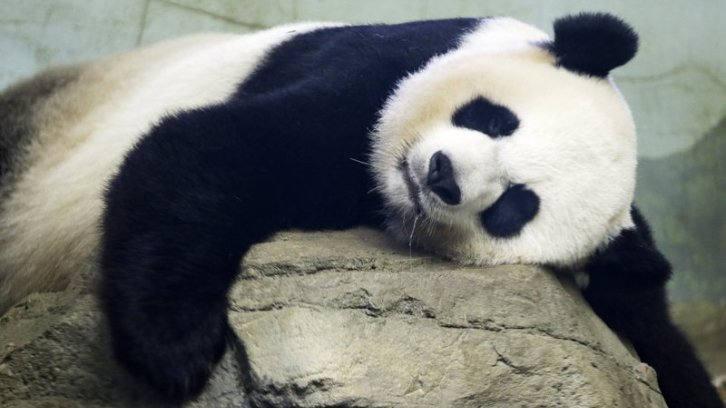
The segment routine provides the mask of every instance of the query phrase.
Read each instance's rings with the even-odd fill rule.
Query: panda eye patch
[[[519,234],[525,225],[533,219],[539,211],[540,203],[539,196],[533,191],[521,184],[511,186],[500,196],[498,200],[487,209],[480,214],[482,224],[489,234],[496,237],[503,238],[507,238],[515,236]]]
[[[482,97],[478,97],[473,100],[458,108],[452,118],[452,122],[455,126],[469,129],[481,132],[493,138],[511,135],[519,127],[519,119],[510,110],[503,106],[495,104]]]

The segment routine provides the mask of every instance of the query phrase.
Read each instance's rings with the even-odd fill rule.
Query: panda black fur
[[[246,249],[280,229],[340,229],[362,224],[384,226],[397,238],[412,237],[418,245],[465,263],[486,264],[525,262],[586,271],[590,281],[583,293],[606,323],[630,339],[643,360],[654,367],[669,407],[722,407],[703,367],[668,317],[664,286],[671,268],[655,247],[644,219],[631,207],[635,176],[635,130],[626,105],[608,78],[608,72],[633,58],[638,39],[628,26],[608,14],[584,14],[556,21],[554,42],[534,28],[508,18],[440,20],[393,25],[346,26],[313,24],[282,27],[250,36],[201,36],[132,52],[46,78],[47,92],[29,83],[1,97],[3,204],[0,222],[0,292],[3,309],[30,291],[55,289],[83,256],[93,253],[100,240],[101,298],[113,336],[114,353],[125,368],[170,399],[180,400],[199,393],[225,349],[227,335],[226,296]],[[15,98],[27,98],[15,123]]]

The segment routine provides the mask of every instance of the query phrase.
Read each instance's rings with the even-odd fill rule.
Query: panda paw
[[[221,313],[208,317],[202,322],[185,319],[182,312],[176,311],[174,317],[168,320],[157,319],[153,322],[143,322],[139,320],[121,328],[118,322],[111,321],[114,352],[118,360],[133,377],[152,388],[164,400],[175,403],[179,403],[199,395],[207,383],[216,364],[224,354],[229,332],[226,313]]]

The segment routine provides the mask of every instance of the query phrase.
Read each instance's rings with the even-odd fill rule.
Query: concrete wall
[[[624,0],[578,2],[573,0],[553,0],[545,2],[534,0],[461,0],[449,1],[427,0],[171,0],[0,0],[0,87],[49,66],[90,58],[187,33],[212,30],[247,32],[286,22],[305,20],[336,20],[354,22],[388,22],[456,16],[511,15],[549,30],[553,19],[565,14],[586,10],[610,11],[621,16],[634,25],[641,35],[641,51],[630,65],[616,71],[615,78],[632,105],[640,133],[640,166],[638,202],[653,225],[657,239],[676,267],[677,273],[672,286],[673,299],[695,299],[726,300],[726,276],[720,263],[726,259],[726,217],[720,213],[725,210],[726,168],[720,158],[726,151],[726,40],[722,28],[726,15],[726,2],[719,0],[682,1],[670,0],[636,2]]]

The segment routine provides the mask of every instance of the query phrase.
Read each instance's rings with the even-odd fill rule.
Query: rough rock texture
[[[331,233],[283,233],[274,241],[256,246],[248,256],[242,277],[232,292],[230,318],[238,336],[204,394],[188,407],[665,407],[652,369],[638,361],[623,343],[592,313],[568,279],[533,267],[464,268],[394,246],[377,232],[364,230]],[[31,295],[0,320],[0,407],[161,407],[151,391],[134,384],[110,358],[105,327],[93,296],[94,273],[90,265],[64,293]]]

